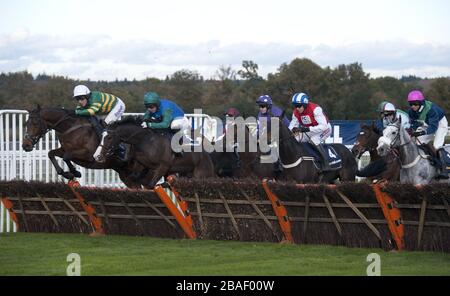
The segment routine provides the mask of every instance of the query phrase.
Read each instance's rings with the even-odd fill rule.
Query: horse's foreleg
[[[64,172],[63,168],[58,164],[55,157],[63,158],[64,160],[64,156],[65,152],[63,148],[57,148],[59,149],[55,149],[48,152],[48,156],[52,163],[58,175],[62,175],[64,177],[68,179],[73,179],[74,175],[72,173],[68,172]]]
[[[170,166],[166,165],[160,165],[154,172],[153,176],[148,186],[151,188],[154,188],[159,180],[164,176],[168,174]]]
[[[75,166],[73,165],[71,161],[72,157],[68,152],[65,152],[63,156],[63,159],[64,161],[67,165],[69,169],[70,173],[71,173],[75,176],[73,177],[79,178],[81,177],[81,173],[80,172],[76,170]]]

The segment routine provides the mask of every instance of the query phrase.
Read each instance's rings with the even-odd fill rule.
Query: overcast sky
[[[275,72],[282,63],[289,63],[295,58],[309,58],[323,67],[360,62],[371,77],[411,75],[426,77],[450,76],[450,0],[378,0],[374,1],[354,0],[325,1],[278,0],[274,1],[257,0],[180,0],[148,1],[130,0],[82,0],[78,1],[56,0],[0,0],[0,72],[8,72],[26,70],[34,74],[43,73],[68,76],[77,79],[108,80],[153,77],[163,78],[180,69],[196,70],[206,78],[213,77],[217,69],[223,65],[239,70],[243,60],[252,60],[260,66],[259,73],[264,76]]]

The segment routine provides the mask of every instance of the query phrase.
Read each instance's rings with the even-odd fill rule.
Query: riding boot
[[[101,124],[100,121],[97,116],[90,116],[89,119],[90,122],[99,138],[102,138],[102,135],[105,129],[104,128]]]
[[[324,171],[330,170],[330,168],[328,162],[328,152],[324,149],[323,145],[319,145],[321,144],[317,145],[316,146],[316,147],[321,156],[321,170]]]
[[[440,162],[439,167],[439,173],[436,178],[439,179],[448,179],[449,177],[447,171],[446,160],[446,156],[447,152],[442,148],[438,150],[438,158]]]

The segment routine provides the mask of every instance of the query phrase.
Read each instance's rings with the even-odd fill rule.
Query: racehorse
[[[245,178],[254,178],[258,179],[269,178],[280,178],[281,173],[276,171],[275,164],[270,162],[261,162],[261,158],[267,158],[267,156],[262,154],[257,143],[256,137],[250,132],[249,128],[245,123],[242,117],[239,117],[234,120],[229,120],[226,124],[225,132],[218,140],[210,144],[216,147],[220,147],[221,151],[213,151],[210,155],[214,164],[216,174],[220,177]],[[233,134],[233,138],[230,142],[226,135],[232,130]],[[238,132],[242,136],[238,137]],[[208,141],[204,137],[203,141]]]
[[[284,171],[288,178],[292,179],[299,183],[333,183],[337,178],[341,181],[354,181],[357,168],[357,163],[350,150],[346,148],[344,144],[329,144],[341,158],[342,166],[340,169],[322,172],[315,162],[314,158],[308,151],[306,147],[307,143],[299,143],[295,138],[293,133],[286,126],[282,124],[279,118],[273,118],[278,121],[278,133],[279,137],[278,141],[279,151],[279,156],[284,168]],[[271,138],[270,134],[267,138]]]
[[[76,116],[73,110],[68,110],[61,108],[41,108],[38,104],[37,108],[29,112],[29,117],[26,123],[26,131],[23,140],[22,148],[28,152],[32,151],[34,147],[43,136],[50,130],[55,130],[61,147],[48,152],[48,156],[56,170],[57,174],[62,176],[67,179],[80,178],[82,173],[78,172],[72,163],[73,162],[83,167],[93,169],[112,169],[119,173],[120,178],[128,187],[137,188],[141,185],[129,177],[131,167],[135,167],[129,162],[124,162],[115,157],[110,157],[103,163],[99,163],[94,160],[93,155],[100,141],[98,136],[86,117],[80,117]],[[69,168],[68,173],[63,170],[56,160],[56,157],[62,158]]]
[[[432,182],[437,175],[438,172],[436,167],[429,161],[431,157],[416,145],[407,131],[401,124],[401,120],[397,120],[396,122],[388,125],[383,131],[383,135],[378,141],[378,145],[377,150],[380,155],[386,155],[390,149],[397,148],[398,150],[401,165],[400,176],[400,183],[411,183],[415,185],[423,185]],[[441,180],[442,183],[449,183],[450,179],[445,180]]]
[[[153,188],[162,177],[177,173],[187,176],[192,176],[196,178],[203,178],[214,177],[214,167],[209,155],[205,152],[184,152],[182,156],[177,156],[173,153],[170,140],[167,135],[162,134],[151,129],[141,127],[142,119],[130,117],[121,121],[115,122],[108,127],[108,134],[105,138],[102,153],[102,157],[109,157],[114,154],[121,142],[130,144],[136,162],[152,173],[151,181],[147,182],[146,187]]]
[[[351,150],[354,156],[358,159],[367,151],[370,153],[370,163],[360,171],[357,171],[356,175],[360,177],[366,177],[370,180],[379,180],[398,181],[400,174],[400,166],[397,150],[393,149],[386,156],[382,157],[378,154],[377,150],[378,140],[381,136],[381,131],[377,128],[373,122],[371,125],[361,125],[361,131],[358,136],[355,144]]]

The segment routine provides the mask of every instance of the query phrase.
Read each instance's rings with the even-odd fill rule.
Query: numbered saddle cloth
[[[308,143],[304,143],[307,145],[305,145],[309,154],[315,158],[317,162],[322,163],[325,161],[325,164],[328,164],[329,168],[329,170],[336,170],[341,168],[342,166],[342,162],[341,158],[334,148],[333,148],[331,144],[320,144],[323,148],[325,152],[325,159],[323,159],[317,148],[316,148],[314,144]]]
[[[447,174],[450,174],[450,153],[446,150],[445,149],[444,157],[445,165]]]

